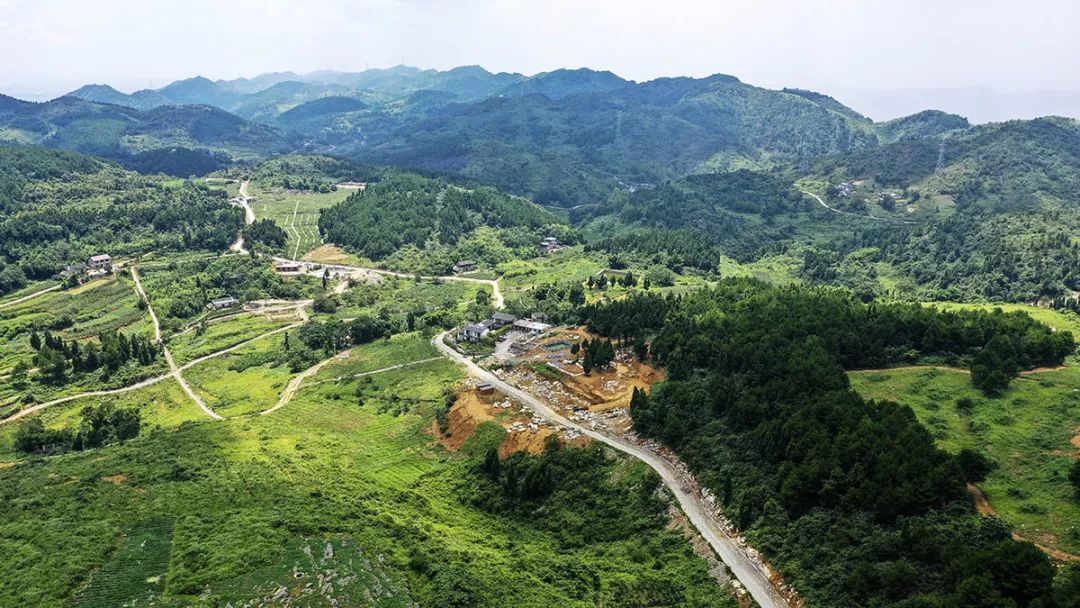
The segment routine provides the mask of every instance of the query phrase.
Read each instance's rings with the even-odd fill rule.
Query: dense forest
[[[441,271],[446,272],[459,258],[495,262],[502,260],[485,259],[485,254],[494,255],[474,239],[482,234],[495,239],[494,248],[525,247],[536,254],[540,238],[550,229],[565,233],[565,229],[557,226],[558,220],[541,208],[523,199],[510,196],[489,188],[468,189],[412,174],[392,173],[341,203],[321,211],[318,226],[327,239],[373,259],[385,258],[405,248],[426,249],[450,248],[440,258]],[[471,240],[474,248],[465,246]]]
[[[650,354],[668,369],[669,379],[650,394],[636,392],[631,408],[635,429],[674,448],[722,500],[728,515],[771,557],[815,606],[1074,606],[1072,598],[1059,605],[1053,591],[1054,570],[1045,556],[1032,545],[1015,542],[997,521],[976,516],[964,484],[981,480],[991,465],[986,457],[972,450],[953,455],[939,450],[908,408],[885,402],[866,402],[849,388],[844,369],[887,366],[933,356],[972,366],[1000,364],[1002,373],[1037,365],[1058,363],[1074,349],[1072,335],[1054,333],[1022,314],[977,312],[947,313],[908,304],[865,304],[844,290],[798,287],[780,288],[749,280],[726,280],[715,288],[677,297],[646,294],[585,309],[591,328],[609,336],[651,340]],[[982,356],[990,348],[1010,363]]]
[[[28,280],[50,278],[70,263],[83,262],[90,255],[107,252],[115,257],[155,250],[201,250],[220,251],[226,249],[242,225],[242,212],[228,205],[223,194],[191,181],[170,182],[135,174],[84,156],[34,147],[0,147],[0,294],[21,287]]]

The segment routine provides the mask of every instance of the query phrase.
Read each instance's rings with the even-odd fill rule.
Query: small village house
[[[454,273],[464,273],[471,272],[477,270],[477,262],[470,260],[462,260],[454,264],[453,269]]]
[[[300,264],[295,262],[287,261],[280,261],[275,263],[274,270],[279,273],[295,273],[300,272]]]
[[[214,299],[207,303],[206,308],[211,311],[214,311],[239,306],[239,301],[235,298],[231,296],[226,297]]]
[[[517,319],[517,317],[508,313],[495,313],[491,318],[493,328],[499,328],[504,326],[513,324]]]
[[[464,326],[458,336],[458,340],[461,341],[477,342],[483,339],[490,331],[488,327],[481,323],[472,323]]]
[[[107,273],[112,271],[112,262],[110,254],[100,254],[89,257],[86,266],[88,272],[96,272]]]
[[[515,330],[520,331],[529,335],[539,335],[553,327],[549,324],[528,320],[521,319],[514,322],[513,326]]]

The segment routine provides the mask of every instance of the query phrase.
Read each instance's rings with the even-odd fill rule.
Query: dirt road
[[[243,180],[240,185],[238,197],[230,201],[244,209],[245,215],[245,226],[253,224],[256,219],[255,213],[249,203],[249,196],[248,192],[249,180]],[[244,248],[243,234],[242,229],[238,234],[235,242],[230,246],[229,250],[238,253],[245,254],[249,252]]]
[[[209,417],[219,420],[223,418],[206,405],[202,398],[193,390],[184,378],[171,353],[162,341],[159,320],[144,290],[136,267],[131,267],[131,273],[137,293],[145,302],[153,323],[155,336],[155,341],[161,344],[163,353],[173,376],[190,399],[198,405]]]
[[[690,521],[755,600],[763,608],[789,608],[791,605],[773,584],[768,573],[748,556],[731,536],[722,529],[711,514],[711,510],[700,497],[689,489],[690,485],[677,468],[654,453],[618,438],[608,436],[579,425],[563,417],[538,398],[501,380],[446,344],[444,340],[449,332],[444,332],[433,339],[434,346],[444,355],[464,366],[473,377],[489,383],[499,391],[524,403],[545,419],[568,428],[574,429],[613,448],[643,461],[656,471],[675,496]]]
[[[916,222],[909,220],[902,220],[890,218],[877,217],[866,214],[853,213],[834,208],[829,205],[818,195],[806,190],[801,190],[802,193],[816,200],[824,208],[834,213],[844,215],[883,222],[894,223],[913,224]]]
[[[0,308],[11,306],[37,297],[56,290],[61,289],[62,285],[57,285],[30,294],[8,302],[0,303]]]

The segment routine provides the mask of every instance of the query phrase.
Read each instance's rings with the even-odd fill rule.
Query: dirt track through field
[[[45,294],[56,290],[61,289],[62,285],[57,285],[30,294],[8,302],[0,303],[0,308],[7,307],[21,303]]]

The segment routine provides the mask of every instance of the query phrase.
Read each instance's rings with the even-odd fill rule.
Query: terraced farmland
[[[342,201],[354,191],[343,189],[328,193],[320,193],[293,191],[277,188],[269,189],[260,187],[254,182],[250,188],[254,200],[251,205],[258,219],[268,218],[273,220],[287,232],[289,239],[285,253],[295,260],[322,244],[317,224],[320,210]]]

